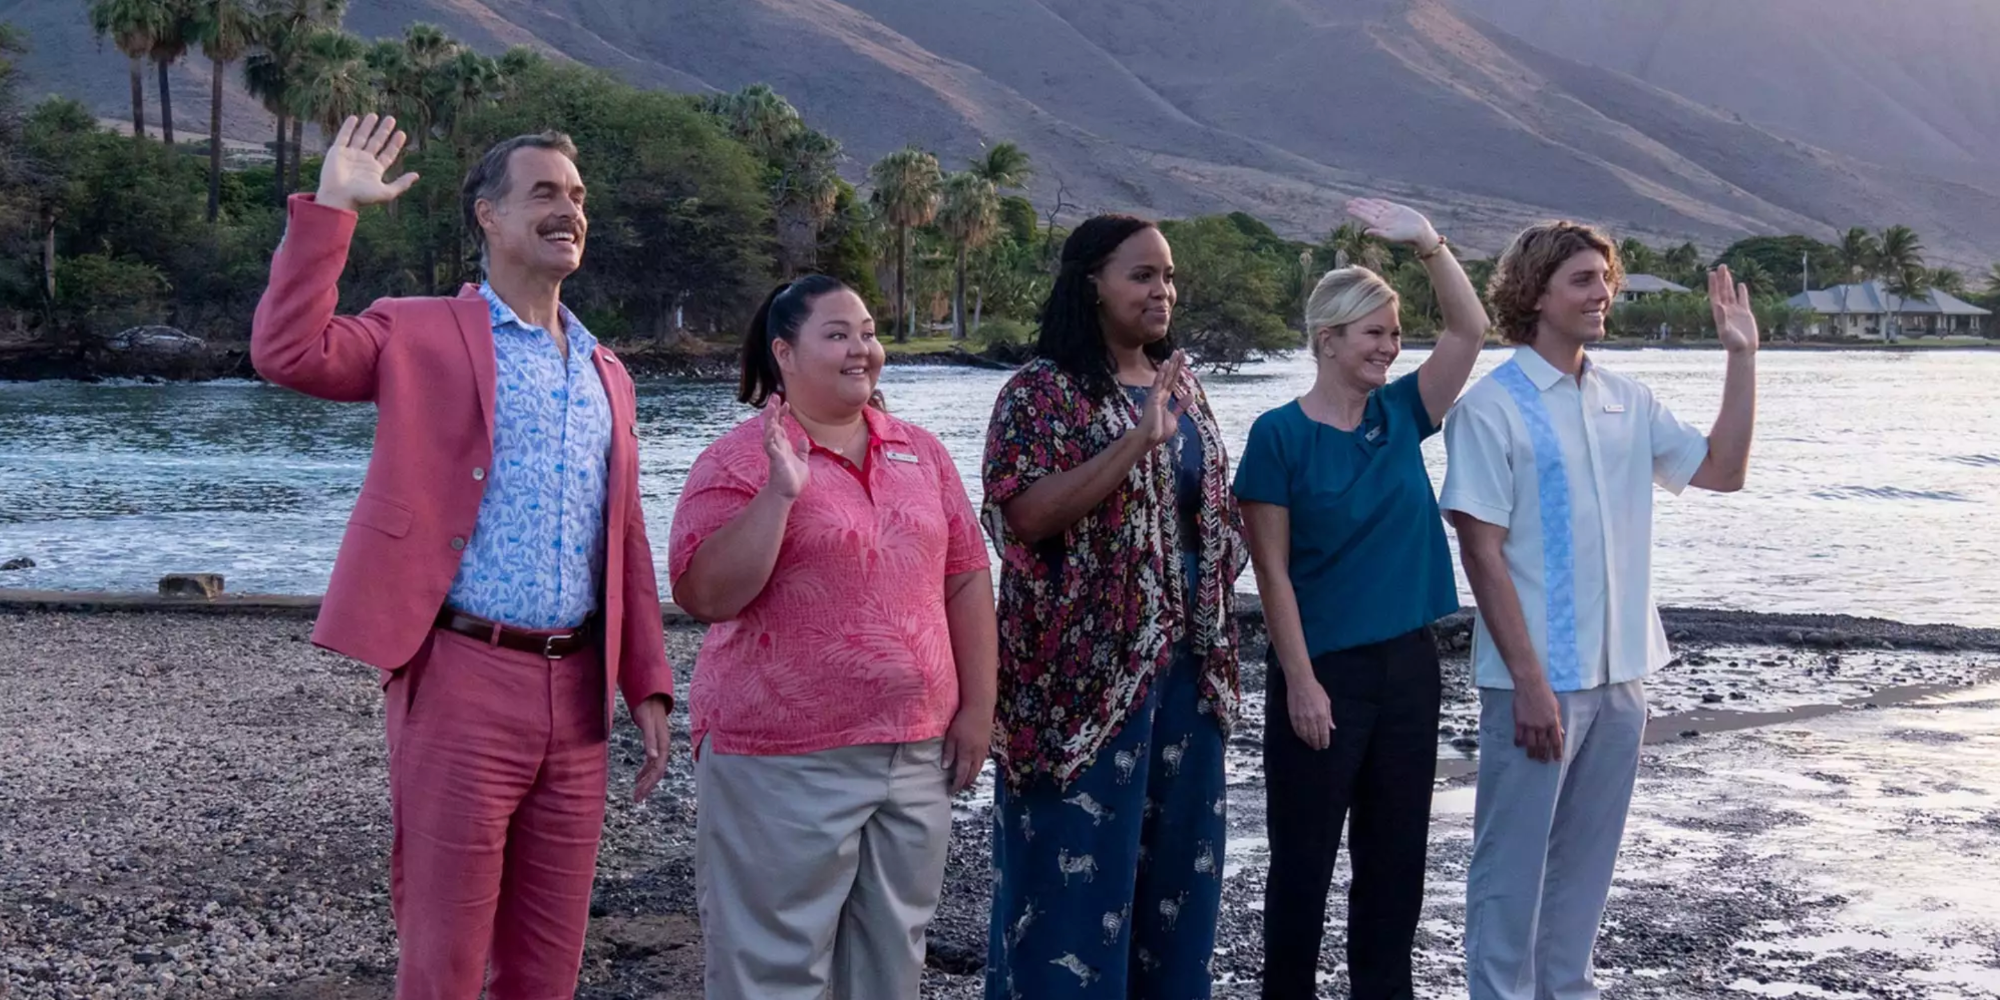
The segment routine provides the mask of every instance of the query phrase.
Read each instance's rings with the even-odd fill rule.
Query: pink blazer
[[[269,284],[254,317],[250,354],[255,370],[270,382],[330,401],[375,403],[378,414],[376,440],[361,492],[350,518],[313,634],[314,643],[393,673],[414,657],[434,625],[475,525],[493,449],[496,361],[489,307],[471,285],[454,298],[379,299],[358,317],[336,316],[337,287],[357,220],[355,213],[318,206],[310,195],[291,197],[287,232],[274,257]],[[602,600],[608,714],[614,691],[622,692],[629,708],[654,695],[672,696],[673,678],[665,653],[660,600],[639,498],[635,396],[631,379],[612,352],[600,346],[594,356],[612,411],[614,430],[609,458],[606,564]]]

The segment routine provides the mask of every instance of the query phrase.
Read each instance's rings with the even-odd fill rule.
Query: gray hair
[[[479,255],[482,272],[488,267],[488,250],[484,233],[480,226],[476,211],[476,204],[481,200],[497,203],[510,192],[508,165],[512,154],[522,148],[553,149],[575,162],[579,152],[568,134],[556,131],[545,131],[540,133],[522,135],[502,141],[489,148],[467,174],[462,189],[462,206],[465,226]]]
[[[1319,280],[1307,302],[1306,319],[1311,335],[1308,345],[1316,358],[1322,354],[1320,334],[1330,329],[1336,334],[1344,334],[1345,327],[1398,300],[1397,292],[1380,276],[1368,268],[1352,266],[1329,271]]]

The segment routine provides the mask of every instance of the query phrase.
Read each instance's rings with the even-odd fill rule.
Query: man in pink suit
[[[391,118],[347,119],[328,153],[316,196],[296,196],[252,330],[252,363],[267,380],[327,400],[375,403],[379,419],[374,452],[328,586],[313,642],[380,668],[386,697],[393,827],[391,901],[401,947],[395,996],[405,1000],[503,1000],[571,998],[577,983],[606,798],[607,738],[617,691],[643,734],[646,757],[634,794],[642,800],[665,773],[672,694],[655,573],[638,497],[634,390],[629,375],[560,302],[561,282],[579,267],[587,230],[585,194],[569,139],[553,132],[497,144],[468,175],[462,195],[468,230],[481,250],[487,279],[452,298],[383,299],[357,317],[336,316],[337,286],[360,207],[395,200],[417,177],[384,178],[406,141]]]

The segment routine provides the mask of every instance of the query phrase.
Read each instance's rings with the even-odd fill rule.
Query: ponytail
[[[795,344],[799,331],[818,297],[849,288],[836,278],[813,273],[776,287],[759,307],[746,329],[740,353],[739,401],[760,408],[770,397],[783,391],[782,378],[771,345],[779,338]]]

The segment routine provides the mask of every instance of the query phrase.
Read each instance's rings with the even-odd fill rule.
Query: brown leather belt
[[[435,622],[437,627],[474,638],[493,646],[536,654],[551,660],[558,660],[593,647],[598,643],[599,623],[595,615],[573,630],[547,631],[521,629],[457,611],[447,606],[442,608]]]

